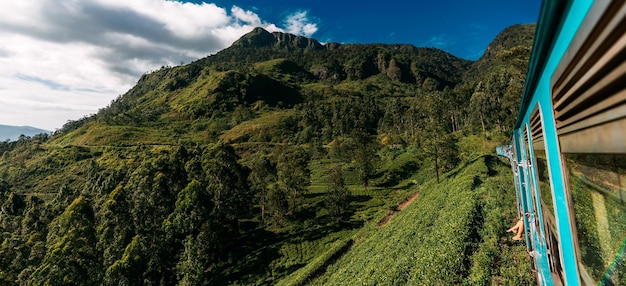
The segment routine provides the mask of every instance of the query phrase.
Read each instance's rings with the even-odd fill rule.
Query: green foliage
[[[308,166],[310,155],[305,150],[300,147],[292,147],[294,148],[282,149],[275,149],[277,160],[276,169],[277,167],[278,180],[280,185],[279,188],[283,188],[289,197],[290,201],[289,210],[293,212],[297,211],[298,205],[298,200],[306,191],[306,187],[310,185],[310,170]],[[281,196],[277,194],[279,198]]]
[[[143,275],[146,269],[145,252],[150,250],[145,245],[140,235],[136,235],[126,247],[123,254],[120,259],[116,261],[106,270],[103,281],[103,285],[137,285],[141,284],[145,281]]]
[[[417,157],[413,154],[411,150],[406,150],[406,151],[396,156],[392,154],[393,157],[388,159],[386,163],[381,167],[380,172],[383,173],[378,184],[376,185],[387,187],[399,185],[404,180],[408,179],[415,175],[420,168],[420,163]]]
[[[307,265],[299,269],[277,283],[276,286],[289,285],[305,285],[325,270],[324,268],[328,266],[341,255],[345,253],[353,243],[353,239],[342,239],[344,240],[339,240],[330,245],[327,250],[307,264]]]
[[[498,230],[505,224],[496,215],[511,197],[501,196],[488,197],[494,186],[480,163],[468,164],[493,149],[490,144],[503,138],[518,106],[533,27],[521,26],[506,31],[480,61],[471,63],[435,49],[421,49],[406,45],[324,45],[307,38],[257,31],[229,49],[184,66],[163,68],[141,76],[136,86],[93,115],[69,122],[50,139],[46,136],[22,137],[13,142],[0,142],[0,284],[163,285],[183,284],[246,285],[283,283],[304,284],[329,270],[319,281],[357,283],[374,281],[380,284],[523,283],[531,281],[517,265],[525,266],[522,246],[497,244]],[[378,230],[373,224],[419,187],[417,205],[399,213],[392,223]],[[373,253],[372,263],[363,266],[356,262]],[[440,175],[441,187],[426,181]],[[349,259],[356,268],[345,270]],[[336,281],[327,277],[348,277]],[[499,255],[509,249],[512,255]],[[458,167],[459,161],[470,165]]]
[[[185,236],[189,234],[198,235],[204,222],[210,220],[213,207],[210,195],[206,190],[206,187],[194,179],[178,194],[176,202],[176,207],[164,223],[166,230],[171,236],[176,237]]]
[[[519,243],[509,240],[510,235],[505,234],[505,230],[512,224],[516,217],[516,209],[511,206],[515,200],[515,194],[510,190],[511,176],[497,176],[484,182],[479,191],[482,198],[478,210],[477,218],[482,221],[482,227],[475,229],[482,236],[476,251],[472,256],[472,265],[467,279],[470,285],[492,285],[496,284],[511,285],[530,285],[536,283],[535,279],[527,269],[531,267],[530,258],[524,255],[525,244]],[[502,172],[508,171],[504,165],[492,157],[488,157],[487,164],[493,164],[494,171]],[[508,238],[506,242],[502,242],[504,237]]]
[[[376,162],[377,156],[378,145],[371,137],[364,133],[357,133],[353,135],[356,145],[352,152],[353,160],[355,161],[357,170],[359,174],[359,178],[366,189],[369,185],[369,180],[373,175],[375,171]]]
[[[28,285],[97,285],[101,275],[101,269],[96,248],[96,241],[94,227],[94,214],[89,200],[81,196],[74,200],[60,216],[55,219],[50,227],[50,233],[47,240],[48,250],[41,264],[32,275]]]
[[[330,174],[329,176],[331,180],[327,189],[326,193],[325,204],[331,216],[340,219],[347,210],[349,203],[349,197],[350,193],[345,184],[340,166],[336,166],[329,170]]]
[[[432,181],[424,186],[419,198],[405,210],[399,213],[391,223],[377,231],[373,232],[361,242],[357,243],[335,264],[329,267],[325,275],[314,281],[311,285],[322,285],[344,280],[349,285],[366,284],[389,285],[452,285],[465,283],[482,285],[506,281],[505,283],[532,283],[532,275],[528,270],[528,260],[515,253],[521,248],[500,243],[504,236],[504,227],[515,215],[513,192],[500,181],[509,179],[509,173],[489,178],[490,168],[496,168],[500,172],[505,173],[507,169],[505,164],[498,164],[495,157],[483,157],[468,165],[449,173],[441,183],[436,185]],[[512,271],[517,271],[518,277],[512,277]],[[510,253],[501,251],[515,248]],[[503,195],[512,201],[503,201]],[[503,261],[502,267],[498,266],[498,261]],[[505,216],[502,216],[502,209],[506,209]]]
[[[223,133],[220,137],[223,141],[234,143],[238,143],[250,141],[257,142],[282,142],[292,140],[295,132],[293,130],[295,125],[292,112],[271,112],[257,118],[245,121],[240,124],[234,126],[229,130]]]
[[[425,117],[423,121],[422,132],[423,139],[421,143],[422,148],[426,157],[433,161],[437,182],[439,182],[439,176],[440,172],[452,169],[458,162],[458,150],[456,144],[457,137],[449,131],[452,131],[445,119],[445,112],[448,102],[441,94],[433,93],[425,98]]]
[[[115,261],[121,257],[131,240],[133,232],[133,226],[131,214],[131,206],[127,191],[122,185],[118,185],[109,195],[107,200],[104,203],[100,211],[101,222],[97,228],[98,242],[98,248],[103,251],[102,258],[103,266],[106,268],[110,267]]]
[[[197,237],[190,235],[183,241],[184,249],[181,255],[181,258],[176,266],[177,273],[177,277],[179,280],[179,285],[201,285],[206,284],[209,279],[207,269],[210,269],[211,265],[211,256],[207,256],[207,254],[211,254],[211,250],[209,245],[207,245],[207,232],[203,232]]]
[[[341,136],[349,136],[354,133],[358,133],[375,134],[381,114],[379,106],[379,100],[374,97],[355,97],[337,98],[330,100],[310,101],[298,106],[297,109],[301,119],[300,125],[310,129],[304,129],[311,134],[303,138],[320,137],[325,142],[329,142],[333,138]]]

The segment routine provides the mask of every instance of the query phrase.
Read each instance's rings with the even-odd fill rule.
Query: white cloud
[[[316,24],[309,19],[306,12],[299,12],[287,17],[283,29],[274,24],[263,21],[257,13],[234,6],[228,9],[207,3],[198,4],[163,0],[61,0],[55,1],[21,0],[17,1],[0,1],[0,118],[0,124],[27,125],[53,130],[61,127],[68,119],[77,119],[104,107],[114,98],[130,89],[142,73],[155,70],[165,65],[176,65],[182,61],[186,63],[221,50],[255,27],[261,26],[270,31],[284,31],[309,37],[318,30]]]
[[[317,24],[312,21],[308,18],[308,11],[299,11],[288,16],[285,22],[287,32],[298,35],[303,35],[309,37],[315,33],[318,29]]]
[[[233,6],[231,10],[232,15],[238,20],[242,21],[250,25],[256,26],[260,26],[261,24],[261,20],[257,14],[251,11],[246,11],[239,7],[235,6]]]

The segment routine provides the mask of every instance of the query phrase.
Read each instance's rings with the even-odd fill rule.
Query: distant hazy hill
[[[20,135],[31,136],[42,133],[50,133],[50,131],[28,126],[16,126],[0,125],[0,141],[4,141],[7,139],[14,141],[18,139]]]

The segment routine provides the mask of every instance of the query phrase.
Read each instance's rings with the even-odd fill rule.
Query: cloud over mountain
[[[67,119],[75,119],[105,106],[116,96],[124,92],[133,85],[140,75],[165,65],[175,65],[193,60],[221,50],[255,27],[261,26],[270,31],[282,31],[309,36],[317,31],[317,25],[310,20],[306,11],[299,11],[284,17],[284,28],[262,20],[257,13],[234,6],[227,8],[207,3],[199,4],[160,0],[70,0],[50,1],[22,0],[18,1],[1,1],[0,6],[0,36],[4,40],[0,47],[0,123],[20,125],[26,124],[50,129],[59,128]]]

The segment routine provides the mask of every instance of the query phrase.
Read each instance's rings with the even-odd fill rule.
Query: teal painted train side
[[[626,1],[605,1],[576,0],[572,1],[544,1],[539,17],[532,53],[519,111],[510,145],[497,147],[498,155],[508,158],[514,174],[519,215],[524,220],[526,245],[541,285],[626,285],[626,193],[623,186],[626,181]]]

